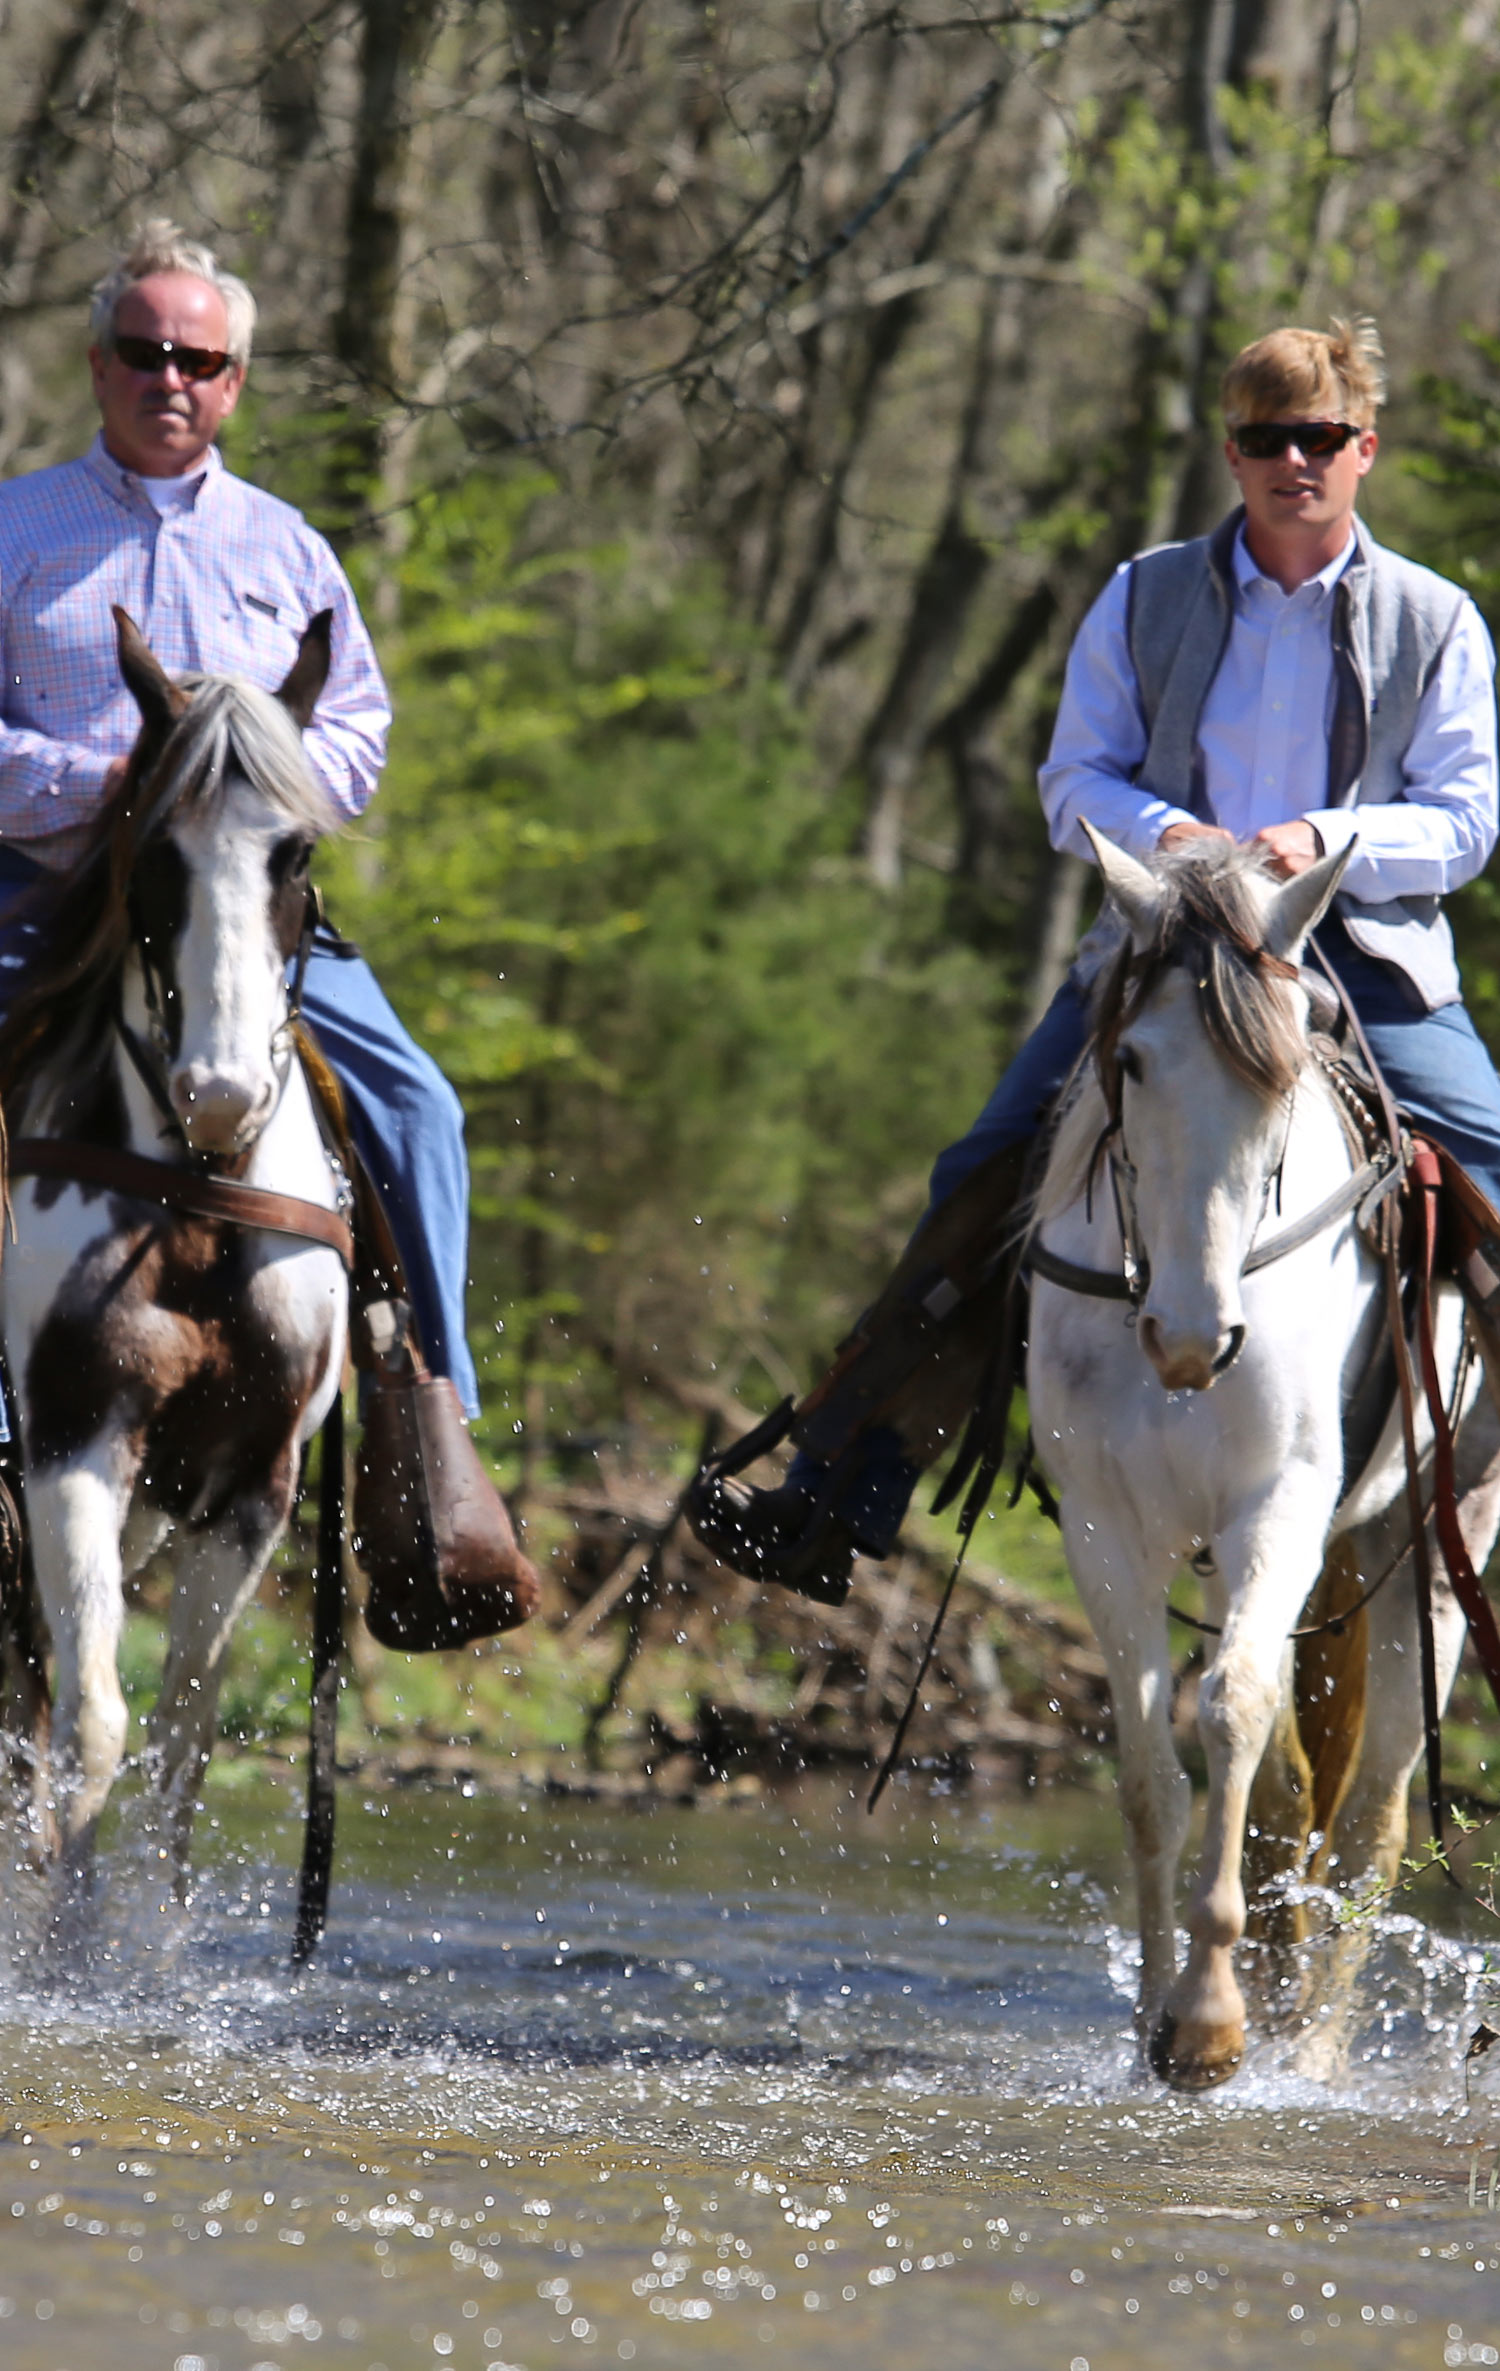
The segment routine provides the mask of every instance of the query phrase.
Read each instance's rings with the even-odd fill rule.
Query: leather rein
[[[163,1162],[128,1150],[70,1138],[23,1137],[8,1146],[7,1168],[11,1176],[47,1177],[89,1186],[216,1223],[256,1229],[333,1248],[351,1274],[356,1263],[353,1233],[342,1213],[304,1199],[252,1186],[197,1166]],[[165,1051],[166,1033],[153,968],[141,949],[151,1033],[150,1053],[117,1008],[114,1018],[117,1034],[139,1077],[187,1150],[185,1136],[153,1055]],[[287,1017],[277,1028],[294,1054],[304,975],[320,913],[316,892],[310,889],[297,949]],[[284,1086],[287,1067],[278,1064]]]

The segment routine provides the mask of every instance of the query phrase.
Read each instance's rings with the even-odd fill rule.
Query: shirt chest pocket
[[[296,658],[301,635],[308,621],[300,598],[288,587],[277,582],[246,579],[226,586],[220,621],[226,644],[215,664],[224,672],[239,673],[266,690],[275,690]]]

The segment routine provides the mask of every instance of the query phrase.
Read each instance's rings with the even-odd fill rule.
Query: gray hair
[[[257,312],[254,296],[244,281],[222,269],[211,247],[191,239],[168,217],[149,218],[136,227],[130,246],[91,291],[90,340],[107,356],[114,350],[115,314],[120,300],[134,284],[155,273],[180,272],[199,278],[215,289],[224,301],[227,319],[227,347],[233,361],[242,368],[248,364]]]

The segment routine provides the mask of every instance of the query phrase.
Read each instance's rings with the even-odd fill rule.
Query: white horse
[[[1223,2081],[1243,2055],[1246,2008],[1232,1959],[1248,1912],[1241,1866],[1252,1790],[1269,1739],[1288,1742],[1293,1656],[1287,1642],[1337,1537],[1346,1605],[1407,1546],[1399,1437],[1393,1416],[1359,1486],[1345,1498],[1343,1412],[1383,1320],[1382,1276],[1348,1205],[1281,1256],[1245,1271],[1252,1251],[1317,1211],[1362,1164],[1327,1071],[1312,1057],[1307,995],[1293,968],[1335,891],[1347,852],[1278,883],[1247,852],[1209,841],[1150,870],[1091,833],[1128,941],[1098,994],[1093,1051],[1065,1110],[1032,1217],[1033,1288],[1028,1379],[1034,1441],[1057,1492],[1069,1565],[1109,1666],[1120,1759],[1120,1794],[1136,1871],[1142,1955],[1139,2028],[1156,2071],[1181,2088]],[[1267,1803],[1298,1789],[1337,1837],[1313,1836],[1318,1872],[1356,1886],[1394,1878],[1405,1836],[1407,1788],[1423,1739],[1414,1596],[1399,1572],[1358,1619],[1369,1641],[1369,1670],[1331,1675],[1367,1697],[1333,1740],[1336,1768],[1319,1781],[1262,1774]],[[1209,1781],[1206,1827],[1182,1970],[1176,1958],[1175,1875],[1189,1820],[1190,1788],[1173,1748],[1168,1588],[1192,1559],[1221,1632],[1201,1685],[1198,1716]],[[1047,1278],[1059,1262],[1117,1276],[1131,1263],[1143,1288],[1133,1309]],[[1463,1641],[1463,1618],[1435,1564],[1438,1683],[1445,1702]],[[1494,1474],[1463,1508],[1470,1554],[1480,1569],[1496,1534]],[[1457,1371],[1463,1314],[1452,1289],[1439,1294],[1438,1349],[1448,1375]],[[1307,1875],[1306,1819],[1286,1853],[1285,1875]]]
[[[161,1208],[107,1185],[39,1174],[14,1181],[15,1239],[0,1270],[0,1322],[23,1434],[25,1498],[36,1581],[56,1664],[50,1755],[39,1740],[32,1816],[46,1857],[60,1844],[64,1894],[87,1888],[95,1831],[126,1747],[127,1713],[117,1670],[125,1578],[170,1537],[174,1570],[168,1653],[147,1754],[180,1880],[231,1632],[288,1522],[302,1451],[339,1389],[346,1341],[346,1277],[336,1248]],[[0,1071],[10,1135],[114,1149],[290,1195],[332,1213],[338,1191],[288,1025],[287,965],[303,931],[310,850],[333,819],[299,741],[328,670],[327,617],[315,621],[276,699],[232,679],[171,683],[124,614],[119,613],[122,668],[143,715],[128,772],[77,868],[45,894],[37,913],[43,945],[0,1032]]]

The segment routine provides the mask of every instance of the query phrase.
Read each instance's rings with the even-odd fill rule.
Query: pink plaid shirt
[[[85,457],[0,484],[0,838],[25,843],[27,854],[52,866],[70,861],[98,804],[107,765],[132,747],[140,717],[118,671],[112,602],[129,611],[167,671],[236,675],[272,691],[291,667],[301,629],[324,607],[334,610],[331,674],[306,737],[306,748],[342,816],[356,816],[374,794],[391,714],[384,682],[349,582],[325,540],[290,506],[229,472],[213,449],[191,504],[160,515],[133,473],[113,460],[98,437]]]

